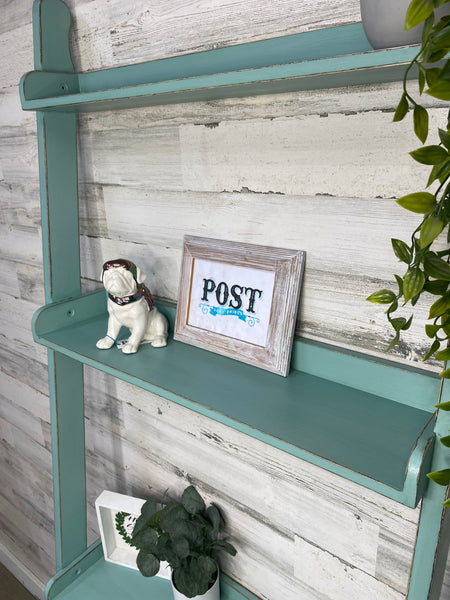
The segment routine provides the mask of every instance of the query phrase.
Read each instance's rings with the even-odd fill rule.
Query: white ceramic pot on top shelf
[[[388,48],[413,44],[420,43],[423,26],[420,25],[409,30],[405,30],[405,19],[410,0],[360,0],[361,17],[365,33],[370,43],[374,49]],[[435,19],[439,20],[442,16],[450,14],[450,3],[441,7],[435,11]]]

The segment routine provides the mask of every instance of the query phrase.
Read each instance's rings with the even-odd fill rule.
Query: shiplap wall
[[[392,114],[400,95],[400,84],[384,85],[169,106],[80,116],[79,161],[82,272],[84,289],[98,288],[100,266],[107,258],[128,257],[140,265],[155,296],[176,300],[183,237],[185,233],[307,250],[307,262],[296,333],[307,337],[381,356],[391,334],[381,310],[363,300],[374,290],[391,284],[398,265],[390,249],[390,237],[405,238],[418,218],[399,209],[392,198],[421,188],[427,173],[406,155],[417,145],[408,122],[392,125]],[[225,569],[261,597],[272,600],[403,600],[406,592],[419,512],[405,507],[178,406],[91,369],[86,369],[86,430],[88,457],[89,540],[98,536],[93,506],[95,497],[105,488],[142,497],[180,491],[189,481],[223,508],[239,558],[225,561]],[[17,85],[22,73],[33,69],[31,0],[0,1],[0,250],[1,393],[0,414],[0,556],[38,596],[54,568],[51,462],[45,350],[32,342],[29,320],[43,300],[35,115],[21,112]],[[69,6],[75,18],[71,45],[76,68],[84,71],[359,21],[358,0],[257,1],[213,0],[134,0],[69,0]],[[427,310],[424,306],[392,359],[418,365],[428,341],[422,332]],[[445,121],[447,109],[429,100],[433,125]]]

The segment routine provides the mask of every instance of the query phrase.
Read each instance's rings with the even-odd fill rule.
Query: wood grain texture
[[[108,4],[102,12],[102,19],[95,16],[94,2],[70,0],[67,4],[76,16],[74,31],[73,53],[76,66],[82,70],[89,70],[103,66],[111,66],[122,63],[129,63],[211,49],[273,37],[355,22],[360,20],[359,2],[355,0],[340,1],[336,0],[309,0],[299,3],[292,0],[272,2],[252,0],[244,5],[233,0],[216,0],[212,2],[185,0],[179,0],[168,5],[164,0],[154,0],[150,3],[136,4],[131,11],[127,5],[116,2]]]
[[[182,240],[185,233],[306,250],[308,255],[296,332],[304,336],[380,356],[391,336],[382,311],[364,301],[373,290],[390,285],[399,266],[389,248],[390,237],[406,237],[416,218],[399,210],[392,198],[421,186],[425,173],[406,154],[416,146],[409,123],[390,123],[402,88],[398,83],[155,107],[125,112],[81,115],[78,151],[83,289],[99,288],[100,267],[106,259],[118,256],[130,257],[147,272],[149,286],[158,297],[177,299]],[[292,457],[162,399],[87,368],[88,530],[90,542],[98,536],[93,501],[103,488],[139,496],[179,492],[189,481],[224,509],[230,533],[239,550],[239,560],[226,560],[224,569],[267,600],[347,600],[355,598],[404,599],[419,513]],[[31,0],[13,0],[0,5],[0,385],[0,480],[0,547],[41,582],[41,591],[54,569],[50,443],[46,350],[31,341],[30,319],[43,297],[35,115],[21,111],[17,88],[20,77],[33,68]],[[71,44],[76,69],[103,68],[359,21],[358,0],[334,0],[237,3],[233,0],[134,1],[68,0],[74,19]],[[428,310],[422,305],[415,323],[392,358],[406,364],[418,364],[428,342],[421,330]],[[441,102],[426,98],[434,126],[447,116]],[[441,600],[449,598],[448,576]],[[322,587],[333,576],[333,586]]]

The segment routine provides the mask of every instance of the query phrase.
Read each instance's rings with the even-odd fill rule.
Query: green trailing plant
[[[137,566],[143,576],[152,577],[158,573],[161,561],[166,561],[172,569],[173,582],[178,591],[189,598],[204,594],[215,582],[219,569],[218,560],[220,553],[224,551],[234,556],[236,552],[234,546],[220,536],[224,526],[224,521],[217,506],[213,503],[208,507],[193,485],[184,490],[180,502],[170,501],[160,509],[155,499],[148,499],[142,507],[141,512],[134,525],[132,536],[127,533],[124,523],[127,513],[117,513],[116,518],[116,529],[128,544],[138,549]]]
[[[367,298],[371,302],[387,305],[386,316],[394,331],[394,337],[387,350],[391,350],[400,340],[401,333],[410,327],[413,317],[406,318],[395,315],[398,308],[409,303],[414,307],[424,292],[433,295],[425,331],[430,341],[430,346],[424,357],[425,361],[434,356],[436,360],[446,362],[450,357],[450,250],[447,246],[450,242],[450,115],[438,130],[439,143],[425,145],[429,132],[429,114],[416,98],[424,94],[446,101],[450,101],[450,59],[446,58],[450,49],[450,16],[445,16],[436,22],[434,10],[445,4],[449,4],[450,0],[412,0],[407,11],[405,27],[409,29],[423,23],[422,43],[416,56],[406,68],[403,81],[403,92],[393,118],[395,122],[402,121],[411,111],[414,131],[422,146],[409,153],[416,162],[430,166],[429,176],[423,190],[411,193],[398,199],[397,203],[406,210],[423,216],[407,241],[391,239],[393,253],[407,267],[403,276],[395,275],[397,290],[381,289]],[[430,479],[446,487],[450,482],[450,469],[429,473]],[[418,76],[418,93],[411,94],[409,76],[415,69]],[[450,379],[450,369],[446,367],[440,374],[442,378]],[[443,403],[436,407],[450,412],[450,403]],[[450,447],[450,435],[440,439],[445,446]],[[450,500],[445,505],[450,506]]]
[[[429,311],[430,322],[426,326],[426,334],[432,340],[424,361],[434,355],[437,360],[447,360],[450,356],[450,350],[447,346],[450,335],[450,249],[437,250],[435,242],[446,239],[448,244],[450,240],[450,134],[449,123],[438,129],[440,144],[425,145],[411,152],[412,158],[422,164],[429,165],[431,169],[425,188],[434,187],[436,191],[420,191],[411,193],[398,199],[397,203],[407,210],[423,216],[408,241],[391,239],[394,254],[407,267],[403,276],[395,275],[398,290],[382,289],[367,297],[370,302],[389,305],[385,314],[396,333],[387,350],[391,350],[399,341],[401,332],[410,328],[413,316],[409,318],[394,316],[401,304],[415,306],[423,293],[427,292],[435,296]],[[412,109],[414,132],[424,145],[429,133],[428,111],[410,94],[408,75],[414,67],[418,70],[418,91],[445,100],[450,100],[450,60],[442,61],[450,49],[450,17],[444,17],[434,24],[434,9],[450,0],[412,0],[407,15],[407,29],[425,21],[422,42],[419,52],[406,69],[403,82],[403,93],[394,116],[394,121],[401,121]],[[445,370],[440,376],[450,378],[450,370]]]

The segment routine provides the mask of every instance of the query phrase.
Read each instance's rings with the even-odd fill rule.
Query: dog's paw
[[[96,344],[96,347],[100,349],[108,349],[112,347],[114,343],[113,339],[107,336],[98,340]]]
[[[151,343],[152,347],[158,348],[159,347],[165,347],[167,344],[167,338],[163,337],[161,337],[154,339]]]
[[[128,343],[123,346],[122,351],[123,353],[128,354],[136,353],[138,349],[138,345]]]

